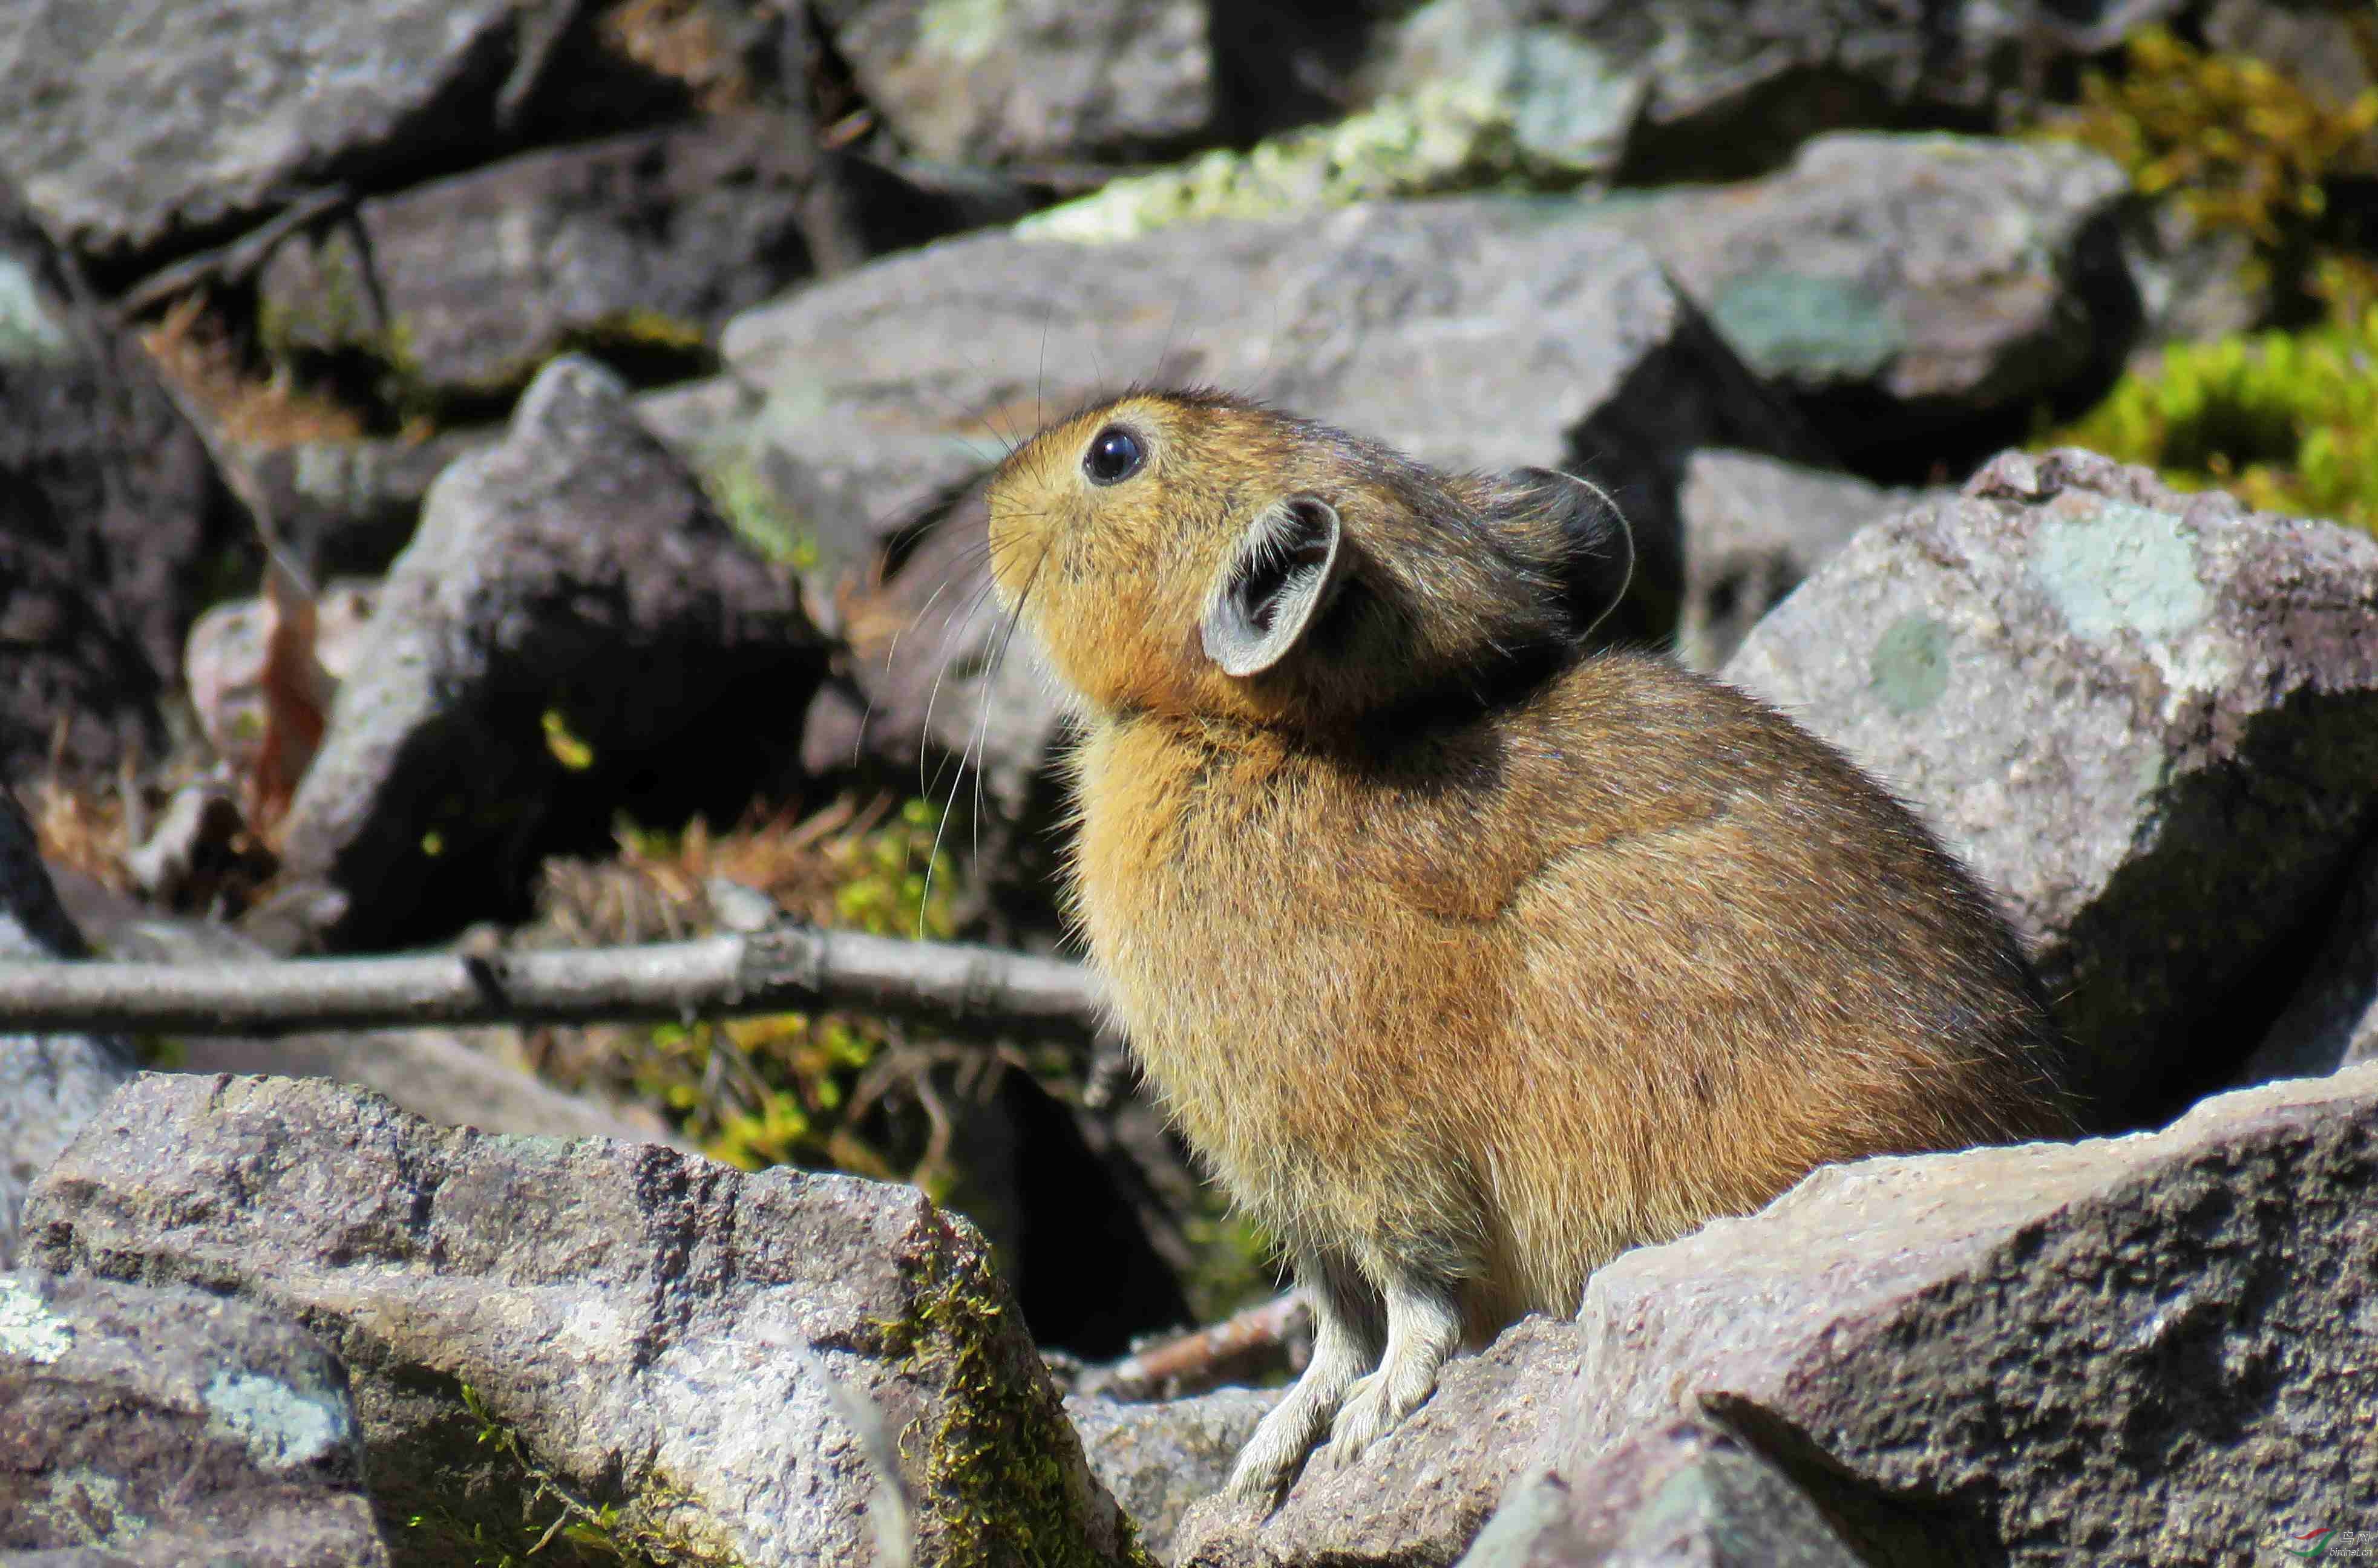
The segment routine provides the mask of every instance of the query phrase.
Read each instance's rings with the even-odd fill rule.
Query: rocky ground
[[[1127,381],[1219,383],[1459,467],[1563,466],[1610,488],[1633,523],[1642,570],[1615,628],[1786,708],[1900,789],[2001,894],[2057,998],[2099,1137],[1824,1169],[1766,1210],[1608,1264],[1574,1321],[1519,1323],[1350,1470],[1305,1478],[1267,1520],[1208,1500],[1297,1352],[1293,1312],[1271,1307],[1190,1347],[1165,1336],[1271,1297],[1271,1255],[1205,1194],[1115,1049],[835,1012],[631,1026],[0,1039],[0,1562],[640,1563],[1735,1564],[2264,1561],[2378,1527],[2378,27],[2361,7],[2234,0],[1991,6],[1411,3],[1268,8],[1226,0],[18,0],[0,29],[0,963],[240,964],[434,945],[485,953],[693,936],[780,918],[1051,952],[1063,715],[983,594],[981,476],[1036,422]]]

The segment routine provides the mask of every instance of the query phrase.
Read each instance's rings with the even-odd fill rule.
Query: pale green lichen
[[[294,1388],[274,1379],[255,1374],[223,1371],[210,1380],[201,1395],[213,1423],[239,1440],[260,1468],[279,1471],[310,1464],[354,1442],[355,1431],[350,1411],[337,1399]]]
[[[71,338],[51,313],[29,268],[15,257],[0,256],[0,364],[34,365],[66,363],[76,352]]]
[[[1759,272],[1726,283],[1710,303],[1709,313],[1719,331],[1750,368],[1765,377],[1786,377],[1800,380],[1865,380],[1882,371],[1904,349],[1906,338],[1882,298],[1855,281],[1791,273]]]
[[[71,1323],[48,1309],[35,1293],[14,1282],[0,1278],[0,1354],[45,1365],[60,1359],[73,1346],[76,1336]]]
[[[1929,708],[1944,694],[1948,685],[1952,658],[1952,632],[1943,623],[1912,613],[1894,621],[1879,639],[1869,664],[1873,686],[1886,708],[1901,717],[1911,717]]]
[[[2150,640],[2168,640],[2196,628],[2208,613],[2210,598],[2199,576],[2193,538],[2180,518],[2125,503],[2108,502],[2088,517],[2047,519],[2042,525],[2031,569],[2076,635],[2101,644],[2127,628]]]

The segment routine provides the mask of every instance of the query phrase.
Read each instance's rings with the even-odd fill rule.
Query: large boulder
[[[1098,246],[986,234],[890,259],[737,318],[723,341],[735,385],[722,391],[682,393],[680,428],[720,489],[796,521],[823,589],[847,591],[840,628],[854,648],[869,747],[912,766],[926,735],[952,751],[1007,746],[1018,766],[990,778],[1019,784],[1038,763],[1056,709],[1010,648],[1006,624],[982,593],[982,509],[967,489],[1004,449],[1087,397],[1134,382],[1219,384],[1341,425],[1451,468],[1563,465],[1610,488],[1634,526],[1648,616],[1672,616],[1681,571],[1675,497],[1691,451],[1719,445],[1794,457],[1807,452],[1797,422],[1745,372],[1645,250],[1575,209],[1483,199],[1362,208],[1278,222],[1216,222]],[[881,581],[893,545],[900,569]],[[944,519],[920,541],[919,521]]]
[[[42,1180],[27,1213],[42,1265],[58,1273],[186,1284],[298,1317],[349,1366],[375,1501],[398,1562],[441,1565],[466,1541],[523,1554],[551,1523],[585,1525],[666,1563],[730,1559],[758,1568],[877,1561],[875,1528],[898,1526],[897,1488],[911,1501],[919,1563],[1123,1562],[1129,1529],[1085,1466],[1079,1444],[979,1235],[910,1188],[780,1169],[752,1176],[672,1149],[607,1142],[500,1138],[432,1127],[363,1092],[316,1082],[150,1075],[130,1085]]]
[[[2072,451],[1994,459],[1956,498],[1920,506],[1861,533],[1756,628],[1723,671],[1728,679],[1784,709],[1903,792],[2002,896],[2026,936],[2077,1049],[2078,1083],[2109,1126],[2157,1119],[2231,1078],[2284,1001],[2309,953],[2303,928],[2336,899],[2352,851],[2378,821],[2378,539],[2330,524],[2246,513],[2226,496],[2174,494],[2144,472]]]
[[[0,1562],[174,1568],[196,1562],[236,1562],[243,1568],[381,1568],[389,1559],[363,1484],[364,1454],[344,1368],[311,1335],[283,1316],[199,1291],[0,1273],[0,1406],[9,1416],[0,1433]]]
[[[1577,1324],[1523,1321],[1481,1357],[1451,1363],[1431,1400],[1346,1471],[1305,1476],[1267,1522],[1203,1502],[1183,1522],[1182,1562],[1204,1568],[1411,1568],[1453,1562],[1477,1537],[1476,1568],[1539,1562],[2011,1562],[2214,1561],[2348,1518],[2378,1489],[2378,1450],[2340,1440],[2378,1399],[2378,1366],[2366,1352],[2378,1299],[2378,1223],[2365,1196],[2378,1172],[2378,1065],[2218,1096],[2160,1133],[1881,1159],[1821,1169],[1757,1215],[1717,1221],[1679,1242],[1626,1252],[1593,1275]],[[1637,1549],[1679,1538],[1704,1555],[1649,1556]],[[1481,1380],[1511,1393],[1481,1402]]]
[[[0,1035],[0,1270],[13,1267],[19,1242],[18,1214],[30,1181],[70,1143],[81,1126],[136,1070],[128,1043],[117,1036],[77,1034]],[[9,791],[0,786],[0,964],[72,960],[89,955],[83,937],[59,901],[41,858],[34,832]]]
[[[523,105],[558,39],[584,9],[581,0],[387,0],[326,8],[285,0],[25,0],[0,8],[0,172],[16,178],[46,226],[73,250],[112,265],[196,245],[268,215],[306,184],[345,179],[367,185],[391,171],[457,160],[484,143]]]
[[[56,756],[71,773],[103,772],[127,753],[154,760],[165,749],[162,707],[175,679],[182,640],[198,608],[202,581],[222,555],[244,543],[247,528],[219,482],[200,438],[186,424],[129,336],[79,302],[67,268],[0,176],[0,781],[20,781]],[[19,12],[0,6],[0,34]]]
[[[369,945],[457,927],[507,900],[522,902],[540,857],[605,841],[619,810],[648,823],[737,815],[762,786],[780,781],[798,745],[796,719],[820,665],[815,639],[787,578],[739,543],[679,462],[631,416],[618,378],[574,355],[548,365],[523,398],[504,444],[457,461],[434,485],[419,533],[391,570],[285,825],[284,866],[301,881],[328,888],[323,935],[335,945]]]

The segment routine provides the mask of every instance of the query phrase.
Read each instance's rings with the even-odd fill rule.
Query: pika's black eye
[[[1095,437],[1083,459],[1084,473],[1094,484],[1108,485],[1121,482],[1139,471],[1145,461],[1144,449],[1136,437],[1122,426],[1107,426]]]

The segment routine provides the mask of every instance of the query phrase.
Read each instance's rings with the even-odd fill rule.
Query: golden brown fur
[[[1424,1398],[1453,1340],[1480,1341],[1525,1312],[1574,1313],[1588,1273],[1619,1251],[1759,1207],[1824,1162],[2066,1131],[2049,1023],[2015,944],[1980,890],[1898,804],[1825,744],[1735,690],[1641,653],[1580,653],[1578,635],[1612,589],[1591,573],[1595,519],[1537,477],[1445,477],[1339,433],[1212,394],[1135,394],[1055,425],[1008,459],[990,491],[994,581],[1082,704],[1075,912],[1135,1049],[1181,1128],[1235,1198],[1291,1251],[1321,1321],[1314,1370],[1250,1446],[1232,1485],[1250,1499],[1275,1493],[1332,1417],[1341,1462]],[[1343,522],[1339,576],[1284,658],[1248,678],[1224,674],[1198,633],[1253,518],[1283,497],[1318,498]],[[1145,466],[1108,485],[1086,478],[1086,449],[1117,427],[1135,438]]]

